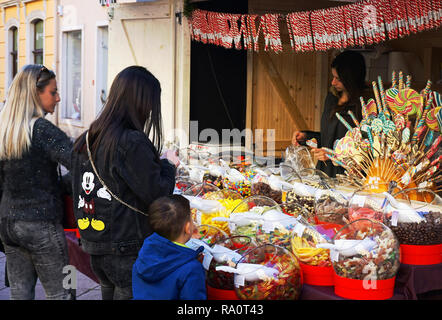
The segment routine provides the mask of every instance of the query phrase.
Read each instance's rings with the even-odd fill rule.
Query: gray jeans
[[[31,300],[35,299],[35,287],[38,277],[45,291],[46,299],[53,300],[70,299],[69,290],[63,289],[63,280],[66,275],[62,271],[65,266],[69,263],[67,244],[63,228],[60,223],[45,221],[21,221],[9,219],[2,219],[0,235],[5,247],[7,269],[7,273],[10,284],[10,300]]]
[[[103,300],[128,300],[132,299],[132,268],[137,258],[137,255],[129,255],[125,256],[115,255],[91,255],[90,258],[92,270],[98,278],[100,282],[102,297]]]

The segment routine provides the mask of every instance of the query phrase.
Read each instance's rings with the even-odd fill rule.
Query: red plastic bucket
[[[214,288],[208,285],[207,286],[207,296],[208,300],[239,300],[239,299],[235,291],[236,290],[226,290]]]
[[[312,266],[304,263],[300,263],[301,268],[303,276],[303,282],[306,284],[320,286],[334,286],[334,272],[333,267],[326,267]]]
[[[434,245],[410,245],[400,244],[401,254],[401,263],[405,264],[418,265],[427,265],[438,264],[442,263],[442,244]]]
[[[388,299],[392,297],[394,293],[395,277],[390,279],[382,280],[362,280],[350,279],[341,277],[334,273],[334,284],[335,288],[334,290],[335,294],[341,297],[349,299],[362,300],[383,300]]]

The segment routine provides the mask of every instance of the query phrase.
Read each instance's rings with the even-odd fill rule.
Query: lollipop
[[[383,122],[379,119],[377,118],[373,120],[371,124],[371,129],[373,133],[373,134],[377,135],[381,133],[383,129]]]
[[[390,88],[386,90],[385,95],[385,100],[387,104],[387,105],[391,110],[392,106],[395,106],[395,99],[399,91],[398,89],[394,88]]]
[[[396,128],[396,129],[400,131],[400,130],[404,129],[405,125],[405,120],[404,116],[400,114],[396,114],[395,118],[394,116],[394,121]]]
[[[390,120],[388,120],[386,121],[385,122],[383,126],[383,132],[384,130],[385,134],[388,134],[390,132],[392,132],[396,130],[396,126],[394,122]]]
[[[377,106],[374,100],[373,99],[369,99],[367,102],[366,107],[365,105],[367,115],[376,117],[377,115]]]
[[[353,138],[350,136],[344,136],[343,138],[338,140],[336,145],[334,149],[336,157],[339,159],[342,159],[347,157],[351,157],[355,152],[355,146]]]
[[[433,102],[432,107],[434,108],[441,107],[442,105],[442,95],[435,91],[432,92],[433,96]]]
[[[437,131],[441,131],[440,130],[436,115],[439,113],[442,108],[442,107],[439,107],[432,109],[428,112],[425,121],[426,119],[426,123],[429,129]]]
[[[404,115],[412,115],[416,114],[420,117],[423,108],[422,103],[422,97],[419,93],[412,89],[406,88],[407,89],[400,90],[396,96],[394,101],[395,105],[390,108],[396,113],[400,113]]]

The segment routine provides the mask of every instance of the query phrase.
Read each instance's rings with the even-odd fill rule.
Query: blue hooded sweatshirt
[[[186,247],[178,245],[154,232],[153,234],[146,238],[139,252],[138,257],[133,267],[132,274],[133,300],[203,300],[207,299],[205,279],[205,273],[201,264],[197,259],[198,254],[204,249],[201,247],[196,251]]]

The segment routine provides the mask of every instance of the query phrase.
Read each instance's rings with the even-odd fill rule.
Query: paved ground
[[[97,283],[78,271],[77,272],[77,283],[76,300],[101,300],[101,293],[99,285]],[[10,292],[9,287],[6,287],[4,282],[5,276],[5,268],[6,258],[3,252],[0,252],[0,300],[9,300],[10,296]],[[45,300],[45,293],[43,288],[40,282],[38,280],[36,287],[36,300]]]

